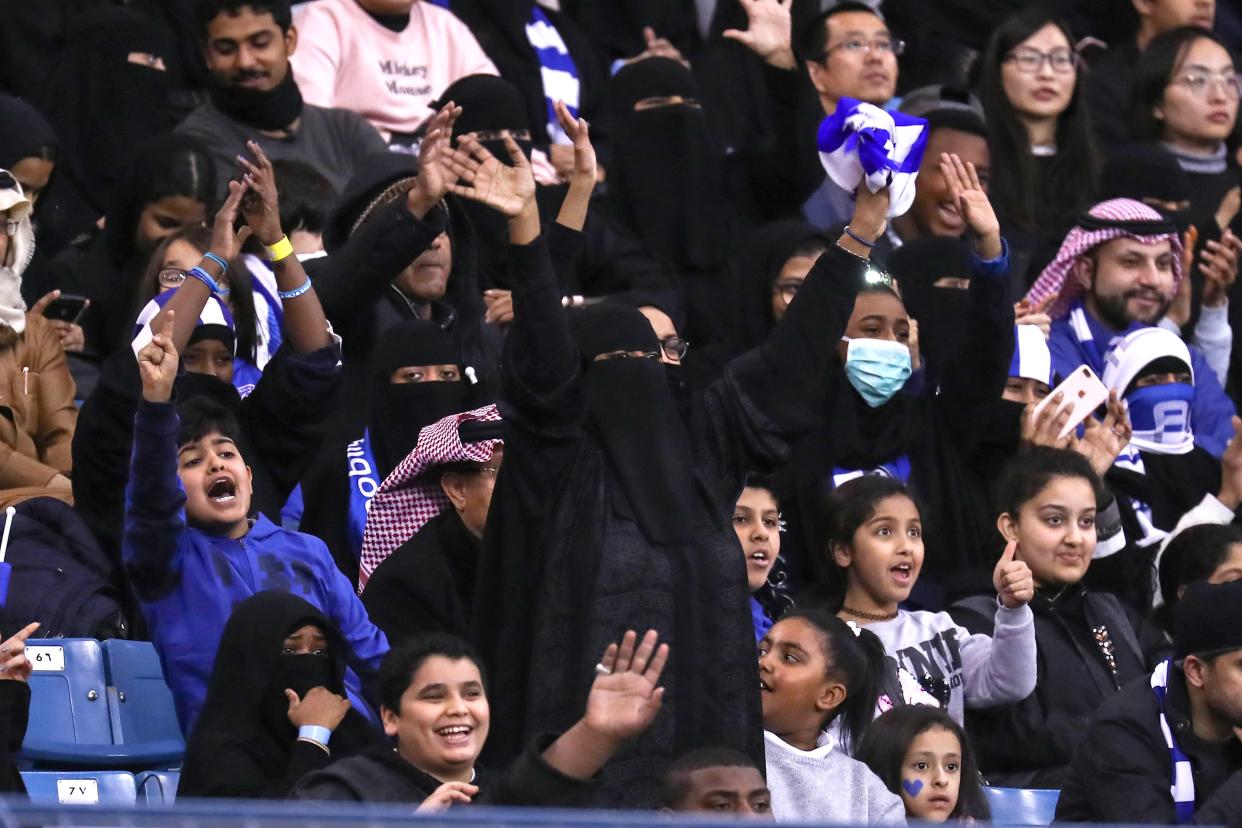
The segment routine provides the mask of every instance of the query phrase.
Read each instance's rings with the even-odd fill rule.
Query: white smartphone
[[[1072,407],[1072,411],[1058,439],[1064,438],[1088,417],[1094,411],[1108,400],[1109,393],[1107,388],[1088,365],[1084,364],[1077,368],[1046,398],[1037,405],[1034,411],[1036,418],[1051,401],[1056,394],[1062,394],[1062,401],[1058,413],[1068,407]]]

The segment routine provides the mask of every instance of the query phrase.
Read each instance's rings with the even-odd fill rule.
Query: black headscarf
[[[392,373],[405,365],[462,365],[460,349],[451,335],[431,321],[412,320],[400,324],[386,331],[373,356],[372,365],[371,411],[369,421],[371,441],[380,474],[385,477],[415,448],[422,428],[446,416],[471,409],[471,387],[464,376],[459,382],[438,381],[398,384],[390,383]]]
[[[9,170],[20,160],[38,155],[44,148],[58,149],[60,144],[56,134],[41,113],[25,101],[12,95],[0,94],[0,162],[0,168]]]
[[[830,243],[819,228],[800,220],[784,220],[765,225],[754,232],[738,256],[739,283],[742,287],[740,345],[744,349],[756,347],[765,340],[775,324],[772,314],[773,287],[784,265],[797,250],[812,242],[821,242],[826,250]]]
[[[109,209],[125,168],[143,142],[172,128],[167,106],[168,84],[167,72],[128,61],[130,53],[144,53],[161,56],[164,50],[157,29],[137,11],[110,5],[93,9],[75,18],[68,29],[65,51],[49,83],[47,98],[41,106],[63,144],[62,170],[99,215]]]
[[[604,446],[618,499],[611,505],[621,514],[637,523],[649,543],[685,542],[691,538],[693,527],[686,525],[685,516],[693,513],[694,463],[689,432],[665,367],[659,360],[640,358],[593,361],[596,355],[618,350],[660,353],[660,345],[647,319],[636,309],[619,304],[603,303],[569,313],[570,332],[587,366],[584,379],[589,414],[588,427]]]
[[[667,38],[688,57],[697,38],[695,5],[693,0],[562,0],[561,7],[591,38],[606,54],[609,60],[634,57],[646,49],[643,27],[652,27],[659,37]]]
[[[381,151],[368,154],[358,161],[324,229],[323,237],[325,248],[329,253],[336,252],[346,241],[360,223],[365,221],[385,206],[403,197],[415,183],[419,167],[417,157],[404,153]]]
[[[966,337],[966,327],[970,298],[968,289],[935,286],[935,282],[944,277],[970,279],[970,242],[959,238],[949,237],[928,237],[907,242],[891,254],[888,264],[890,273],[898,280],[904,304],[910,316],[918,322],[920,351],[928,365],[929,377],[934,381],[939,375],[941,367],[952,357]]]
[[[237,769],[222,760],[230,752],[244,752],[263,772],[266,780],[277,784],[286,773],[297,732],[287,716],[288,702],[283,691],[289,687],[301,696],[317,685],[343,696],[348,645],[335,625],[321,612],[299,596],[275,590],[259,592],[236,605],[223,632],[205,702],[187,746],[179,791],[188,797],[232,785],[258,784],[260,780],[237,780]],[[332,758],[350,757],[379,742],[378,736],[360,713],[351,709],[331,737]],[[320,627],[328,641],[327,655],[283,655],[283,640],[300,627],[310,624]],[[271,789],[271,796],[284,797],[289,792]]]
[[[702,109],[685,105],[662,106],[635,112],[634,105],[647,98],[677,96],[700,100],[699,88],[692,74],[679,61],[663,58],[650,58],[628,65],[612,78],[610,92],[615,126],[614,161],[609,176],[617,216],[665,262],[682,269],[713,270],[724,264],[730,246],[731,224],[719,155]]]

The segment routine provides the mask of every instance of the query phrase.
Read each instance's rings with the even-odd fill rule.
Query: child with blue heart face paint
[[[946,712],[936,708],[910,705],[892,709],[873,722],[856,754],[892,791],[900,796],[909,819],[930,822],[943,822],[950,819],[989,819],[972,746],[963,730]]]

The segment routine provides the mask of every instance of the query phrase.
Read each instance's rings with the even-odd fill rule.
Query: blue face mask
[[[877,407],[889,401],[904,385],[912,373],[910,352],[905,344],[897,341],[862,338],[843,338],[848,344],[845,369],[848,380],[869,406]]]
[[[1191,404],[1194,398],[1194,387],[1183,382],[1141,388],[1130,391],[1125,397],[1133,431],[1131,442],[1140,450],[1163,454],[1180,454],[1188,452],[1193,446],[1193,432],[1191,428]]]

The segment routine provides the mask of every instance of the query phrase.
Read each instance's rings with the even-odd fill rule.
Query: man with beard
[[[357,114],[341,109],[331,109],[304,104],[288,60],[298,46],[298,33],[292,22],[289,0],[205,0],[196,5],[197,22],[203,41],[203,53],[209,73],[210,100],[192,112],[177,129],[201,138],[207,144],[217,164],[220,191],[237,170],[236,148],[254,139],[272,160],[294,160],[308,163],[324,175],[338,192],[344,189],[360,157],[387,147],[377,131]]]
[[[1239,825],[1242,816],[1242,581],[1215,585],[1200,582],[1189,586],[1175,610],[1174,654],[1150,675],[1135,679],[1101,707],[1078,748],[1057,805],[1056,820],[1071,822],[1202,824]]]
[[[512,167],[494,158],[469,135],[453,155],[450,169],[466,183],[450,186],[453,193],[485,203],[508,217],[514,313],[502,367],[505,461],[490,504],[475,596],[474,637],[490,676],[492,713],[509,727],[489,740],[490,762],[501,765],[515,757],[534,734],[562,730],[589,690],[599,644],[634,619],[678,640],[678,650],[662,680],[668,692],[656,723],[604,768],[595,804],[606,807],[650,808],[660,802],[660,779],[673,757],[695,748],[722,743],[762,760],[761,711],[754,675],[754,636],[743,560],[729,519],[748,470],[776,468],[788,460],[790,440],[813,418],[813,401],[804,391],[824,375],[863,283],[870,241],[883,233],[889,193],[860,187],[851,228],[865,243],[843,234],[820,258],[782,320],[763,344],[733,361],[706,392],[704,424],[692,429],[681,412],[652,327],[639,310],[605,302],[565,315],[542,235],[529,163],[511,136],[504,139]]]
[[[1129,199],[1115,199],[1097,204],[1084,214],[1067,236],[1054,260],[1048,265],[1025,298],[1033,307],[1054,296],[1049,314],[1053,319],[1049,341],[1055,377],[1064,378],[1080,365],[1087,364],[1101,377],[1110,354],[1120,337],[1142,327],[1156,325],[1169,311],[1183,276],[1183,246],[1174,226],[1151,207]],[[1231,419],[1236,411],[1200,349],[1189,348],[1196,382],[1191,414],[1196,424],[1195,443],[1219,459],[1233,433]]]

